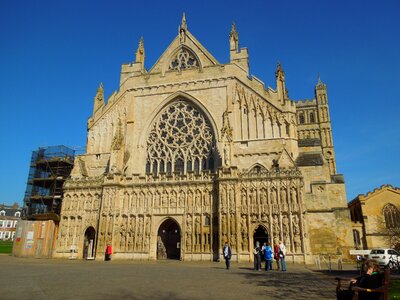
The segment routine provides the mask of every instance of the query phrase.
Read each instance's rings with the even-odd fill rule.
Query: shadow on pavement
[[[326,278],[322,278],[316,274],[309,272],[296,273],[276,271],[260,272],[253,271],[253,272],[238,273],[246,279],[246,284],[250,284],[250,282],[258,286],[266,286],[266,293],[264,294],[268,299],[268,295],[272,299],[336,299],[335,284],[334,280],[330,280]]]

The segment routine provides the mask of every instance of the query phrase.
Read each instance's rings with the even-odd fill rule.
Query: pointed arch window
[[[305,122],[305,118],[303,113],[300,113],[299,116],[299,124],[304,124]]]
[[[198,173],[203,170],[214,170],[215,164],[215,153],[216,145],[214,135],[210,124],[205,115],[198,109],[183,99],[179,99],[169,105],[162,111],[154,124],[147,141],[147,152],[146,171],[150,170],[164,172],[164,166],[166,166],[166,172],[169,176],[174,172],[182,174],[192,171]],[[159,163],[159,167],[153,167]]]
[[[314,112],[310,112],[310,116],[309,114],[310,119],[310,123],[315,123],[315,117]]]
[[[400,225],[400,213],[398,208],[392,204],[387,204],[383,209],[383,214],[385,222],[386,228],[390,229],[399,227]]]
[[[169,70],[175,70],[180,71],[186,69],[191,69],[200,68],[200,63],[196,55],[192,51],[185,47],[182,47],[175,55],[170,62],[169,66]]]

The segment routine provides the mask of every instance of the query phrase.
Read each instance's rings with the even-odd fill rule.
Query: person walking
[[[277,242],[275,242],[274,249],[274,258],[276,261],[277,266],[277,270],[280,270],[280,259],[279,250],[279,246]]]
[[[229,245],[228,241],[226,241],[224,246],[223,249],[223,254],[225,261],[226,265],[226,269],[229,270],[230,268],[230,262],[232,254],[231,249]]]
[[[283,243],[282,240],[279,245],[279,254],[280,258],[281,266],[282,271],[286,271],[286,263],[285,259],[286,253],[286,247]]]
[[[261,271],[261,251],[260,244],[257,240],[256,245],[253,251],[254,255],[254,269],[257,271]]]
[[[109,244],[107,244],[105,256],[105,260],[107,261],[111,260],[112,250],[112,246]]]
[[[265,268],[265,272],[266,271],[272,270],[272,262],[273,252],[271,247],[269,243],[267,243],[264,249]]]

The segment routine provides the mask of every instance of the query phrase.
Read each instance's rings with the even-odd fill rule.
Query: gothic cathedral
[[[315,99],[295,102],[288,97],[283,67],[279,63],[276,70],[276,88],[266,87],[262,81],[249,74],[249,56],[246,48],[239,48],[238,31],[233,23],[229,38],[230,60],[227,64],[220,64],[188,30],[184,16],[177,36],[150,70],[144,69],[145,53],[143,39],[139,41],[135,62],[122,65],[119,90],[113,93],[105,103],[103,88],[101,84],[95,94],[93,115],[89,118],[86,153],[77,157],[70,179],[65,183],[64,197],[54,257],[68,257],[74,248],[80,258],[103,259],[107,244],[113,246],[113,259],[147,259],[216,260],[220,258],[224,242],[229,240],[235,261],[252,261],[252,250],[256,241],[273,243],[283,240],[288,250],[288,260],[296,262],[312,262],[314,255],[343,256],[352,243],[350,220],[343,176],[336,173],[335,154],[332,138],[326,85],[319,80],[315,86]]]

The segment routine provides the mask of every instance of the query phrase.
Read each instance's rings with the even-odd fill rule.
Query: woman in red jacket
[[[105,260],[107,261],[111,260],[112,250],[112,246],[109,244],[107,244],[105,256]]]
[[[274,258],[276,261],[277,265],[277,269],[280,270],[280,264],[279,262],[280,258],[279,251],[279,247],[278,243],[275,243],[274,248]]]

